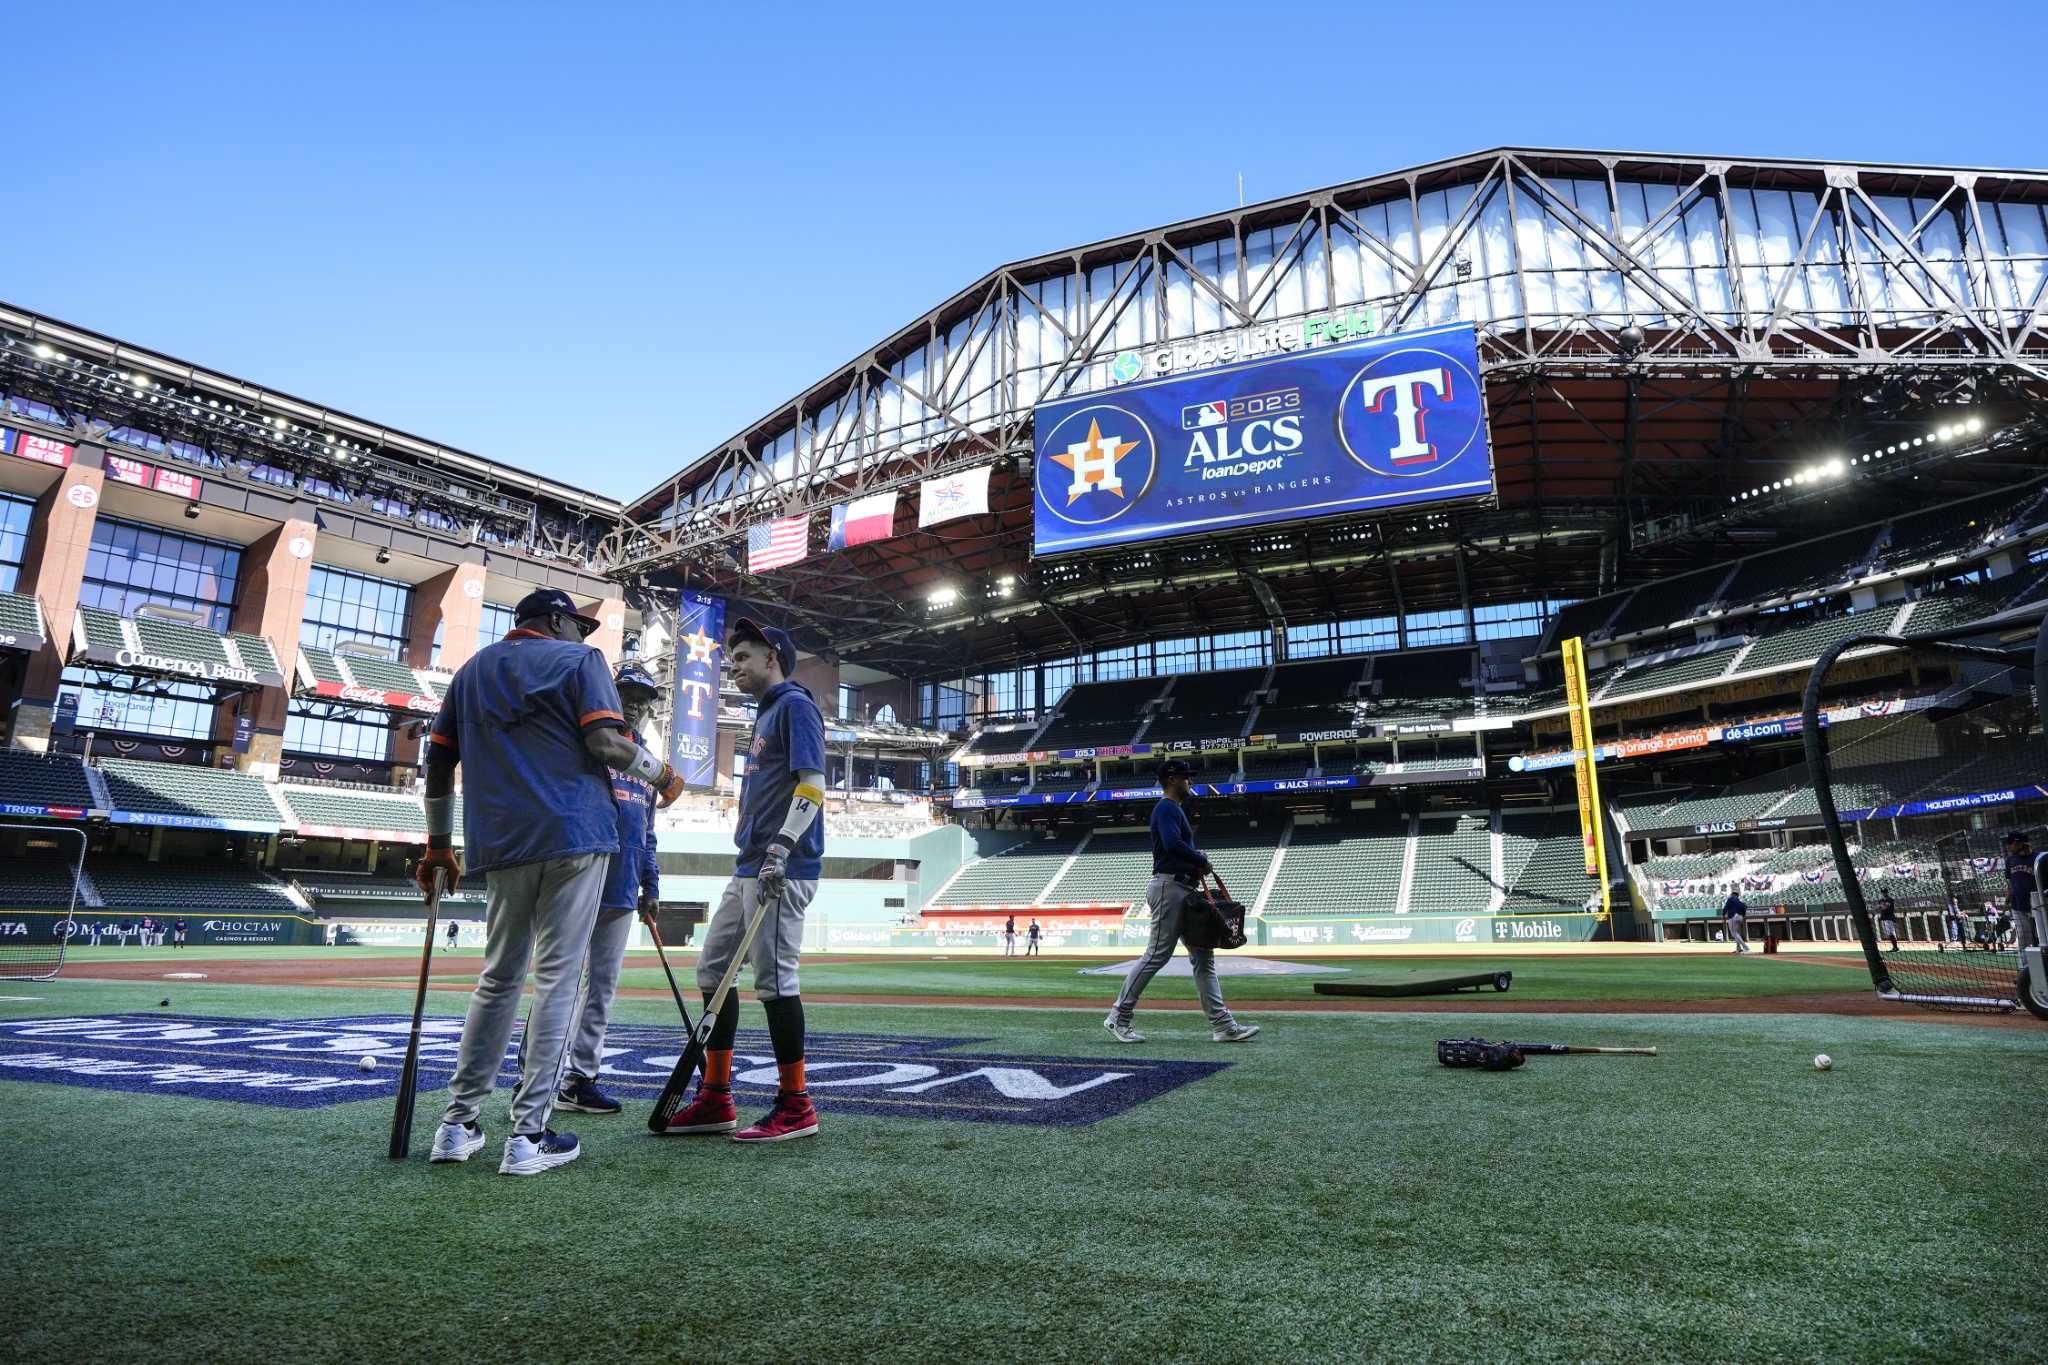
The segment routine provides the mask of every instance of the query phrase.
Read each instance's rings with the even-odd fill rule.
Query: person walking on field
[[[1736,892],[1731,891],[1722,909],[1727,936],[1734,946],[1733,951],[1738,954],[1750,952],[1746,937],[1746,916],[1748,907]]]
[[[622,709],[603,655],[581,642],[599,625],[558,589],[529,593],[515,608],[515,629],[474,656],[455,674],[430,733],[425,800],[429,848],[414,871],[423,893],[458,889],[464,868],[452,849],[455,768],[464,768],[465,851],[471,871],[487,874],[486,958],[469,1005],[447,1106],[430,1155],[431,1162],[466,1162],[486,1141],[478,1118],[502,1065],[530,960],[535,983],[500,1174],[535,1175],[579,1158],[577,1137],[548,1128],[580,979],[609,859],[620,843],[609,768],[647,780],[669,805],[683,788],[670,766],[625,737]]]
[[[459,929],[458,922],[451,918],[447,923],[446,930],[447,949],[453,950],[457,944]]]
[[[1037,919],[1033,918],[1029,924],[1026,956],[1036,956],[1040,954],[1042,931]]]
[[[794,645],[784,631],[741,617],[726,642],[728,668],[738,690],[756,699],[758,706],[739,809],[735,870],[707,927],[696,976],[707,1006],[733,960],[747,923],[764,900],[769,909],[750,951],[756,993],[766,1012],[778,1077],[778,1095],[769,1115],[740,1132],[732,1092],[733,1054],[738,1018],[738,993],[728,992],[711,1035],[697,1092],[664,1131],[672,1136],[730,1133],[737,1142],[776,1142],[816,1135],[819,1125],[805,1078],[805,1029],[798,970],[805,910],[816,894],[823,856],[824,734],[821,713],[809,690],[789,679],[797,664]]]
[[[2034,855],[2029,836],[2023,831],[2014,830],[2005,836],[2006,856],[2005,868],[2008,884],[2008,904],[2016,949],[2023,951],[2034,945],[2035,933],[2033,910],[2037,890],[2034,872]],[[1998,944],[1994,935],[1994,948]]]
[[[653,818],[657,794],[649,782],[625,772],[612,773],[612,792],[617,808],[619,850],[610,860],[586,961],[583,989],[567,1057],[567,1071],[555,1102],[561,1109],[600,1115],[620,1113],[621,1103],[597,1087],[604,1041],[635,913],[651,919],[658,904],[659,875]],[[629,726],[626,735],[636,745],[645,744],[642,731],[659,698],[659,683],[639,663],[629,661],[619,668],[614,679]]]
[[[1103,1025],[1120,1043],[1139,1043],[1145,1039],[1133,1026],[1136,1004],[1152,978],[1171,958],[1180,937],[1182,904],[1211,866],[1208,859],[1194,846],[1192,825],[1185,812],[1193,769],[1184,759],[1168,759],[1158,770],[1163,793],[1151,816],[1153,871],[1146,896],[1153,923],[1147,950],[1133,968]],[[1236,1022],[1223,1000],[1211,949],[1188,949],[1197,994],[1211,1027],[1213,1042],[1244,1042],[1259,1033],[1259,1025]]]
[[[1889,939],[1891,944],[1889,951],[1895,953],[1899,951],[1898,934],[1898,922],[1896,904],[1890,890],[1886,889],[1882,894],[1879,903],[1880,936]]]
[[[1016,955],[1016,927],[1014,914],[1009,914],[1003,931],[1004,957],[1010,957]]]

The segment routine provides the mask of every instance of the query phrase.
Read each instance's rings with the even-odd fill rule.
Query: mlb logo
[[[1222,425],[1227,421],[1228,407],[1226,399],[1183,407],[1183,430],[1190,431]]]

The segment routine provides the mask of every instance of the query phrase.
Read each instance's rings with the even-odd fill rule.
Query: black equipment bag
[[[1210,873],[1215,883],[1214,892],[1201,888],[1192,891],[1184,900],[1181,907],[1181,939],[1190,950],[1228,950],[1243,947],[1248,941],[1245,929],[1247,908],[1231,898],[1220,877]]]

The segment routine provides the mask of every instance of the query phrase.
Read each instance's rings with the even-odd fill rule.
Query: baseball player
[[[616,805],[620,849],[610,860],[587,958],[581,1002],[568,1051],[567,1071],[555,1103],[563,1109],[592,1114],[617,1114],[622,1105],[597,1087],[604,1039],[635,911],[650,917],[657,906],[659,873],[653,825],[656,792],[648,782],[627,772],[612,772],[612,793]],[[640,664],[628,661],[619,668],[614,679],[628,724],[627,737],[636,745],[645,744],[641,730],[658,701],[659,684]]]
[[[1896,953],[1899,949],[1898,938],[1898,923],[1896,904],[1890,890],[1886,889],[1882,893],[1879,904],[1880,936],[1890,939],[1891,945],[1889,951]]]
[[[129,937],[135,932],[134,925],[131,920],[124,918],[120,923],[118,930],[118,946],[125,948]]]
[[[727,663],[736,686],[758,702],[735,838],[738,853],[735,870],[708,925],[696,975],[707,1004],[731,962],[747,920],[765,897],[772,907],[751,948],[755,990],[765,1009],[779,1077],[776,1104],[761,1121],[732,1135],[737,1142],[775,1142],[814,1135],[819,1123],[805,1080],[805,1031],[797,972],[805,910],[816,893],[823,852],[824,735],[820,710],[807,688],[789,680],[797,658],[787,633],[743,617],[734,624],[727,642]],[[707,1047],[702,1078],[693,1100],[670,1121],[668,1134],[732,1133],[738,1124],[731,1088],[738,1007],[736,992],[728,994]]]
[[[181,918],[176,921],[173,927],[173,945],[181,948],[187,945],[188,926],[187,921]]]
[[[574,1008],[580,968],[587,951],[610,857],[618,848],[618,826],[609,769],[631,772],[660,790],[664,806],[681,793],[682,782],[664,762],[626,738],[620,702],[603,656],[581,642],[599,625],[558,589],[529,593],[515,608],[515,630],[474,655],[455,675],[430,733],[425,804],[429,846],[414,875],[428,894],[439,876],[448,892],[459,888],[463,868],[452,848],[455,769],[463,767],[466,849],[471,871],[488,874],[486,958],[467,1012],[448,1105],[430,1153],[432,1162],[466,1162],[486,1141],[478,1117],[503,1062],[530,958],[536,987],[520,1051],[520,1077],[510,1104],[513,1133],[505,1142],[499,1173],[531,1176],[578,1159],[577,1137],[548,1128]]]
[[[459,933],[459,926],[457,921],[451,918],[448,922],[446,928],[446,945],[449,950],[453,950],[457,945]]]
[[[1042,931],[1038,921],[1034,917],[1028,926],[1027,956],[1035,956],[1040,954]]]
[[[1016,943],[1017,933],[1014,914],[1010,914],[1007,918],[1003,932],[1004,950],[1004,957],[1011,957],[1016,955]]]
[[[2022,951],[2034,945],[2033,909],[2036,892],[2034,869],[2034,856],[2029,837],[2025,832],[2014,830],[2005,835],[2006,857],[2005,868],[2008,884],[2008,904],[2012,926],[2016,936],[2015,947]]]
[[[1183,759],[1169,759],[1158,768],[1163,797],[1152,810],[1151,827],[1154,866],[1146,897],[1153,921],[1148,947],[1131,972],[1103,1026],[1119,1041],[1130,1044],[1145,1041],[1132,1025],[1137,1001],[1154,975],[1170,960],[1180,937],[1181,906],[1211,866],[1209,860],[1194,846],[1192,825],[1185,813],[1193,767]],[[1259,1025],[1236,1022],[1223,1000],[1211,950],[1189,948],[1189,957],[1197,992],[1216,1042],[1244,1042],[1259,1033]]]
[[[96,920],[89,925],[90,939],[90,946],[95,947],[100,946],[105,926],[100,922]]]
[[[1727,937],[1734,946],[1732,951],[1738,954],[1747,953],[1750,949],[1747,943],[1745,926],[1748,907],[1736,891],[1731,891],[1722,908]]]

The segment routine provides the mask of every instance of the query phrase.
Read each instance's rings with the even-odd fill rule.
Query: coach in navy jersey
[[[2005,836],[2006,858],[2005,868],[2008,882],[2008,908],[2012,918],[2016,949],[2023,951],[2035,944],[2033,911],[2037,890],[2034,871],[2035,856],[2027,832],[2014,830]]]
[[[620,701],[602,654],[581,642],[598,626],[558,589],[529,593],[515,608],[515,629],[471,658],[455,675],[430,733],[425,800],[429,846],[415,873],[423,891],[458,888],[463,870],[452,849],[454,775],[463,767],[466,852],[470,870],[488,875],[486,958],[467,1013],[450,1099],[430,1157],[433,1162],[466,1162],[486,1141],[478,1116],[502,1065],[530,959],[535,982],[500,1173],[529,1176],[573,1161],[581,1154],[575,1135],[548,1129],[578,983],[611,856],[620,845],[609,767],[651,782],[669,805],[683,788],[670,767],[626,737]]]
[[[559,1108],[594,1114],[617,1114],[623,1106],[597,1086],[606,1032],[635,912],[651,918],[658,904],[659,875],[653,818],[657,794],[650,783],[628,772],[612,772],[612,793],[616,803],[620,848],[611,858],[588,953],[583,988],[567,1055],[567,1072],[555,1102]],[[645,745],[642,729],[657,703],[660,685],[639,663],[630,661],[619,667],[614,679],[628,723],[627,737],[636,745]]]
[[[751,949],[755,988],[766,1012],[779,1081],[776,1101],[768,1116],[739,1133],[731,1088],[738,994],[729,992],[707,1046],[701,1083],[691,1103],[673,1117],[665,1131],[673,1136],[732,1133],[735,1142],[773,1142],[815,1135],[819,1122],[805,1080],[805,1026],[797,976],[804,915],[817,890],[823,851],[824,734],[820,709],[807,689],[789,679],[797,659],[787,633],[743,617],[734,624],[727,642],[727,663],[736,686],[758,703],[738,819],[735,870],[708,925],[696,974],[707,1004],[731,963],[746,924],[764,898],[772,904]]]

